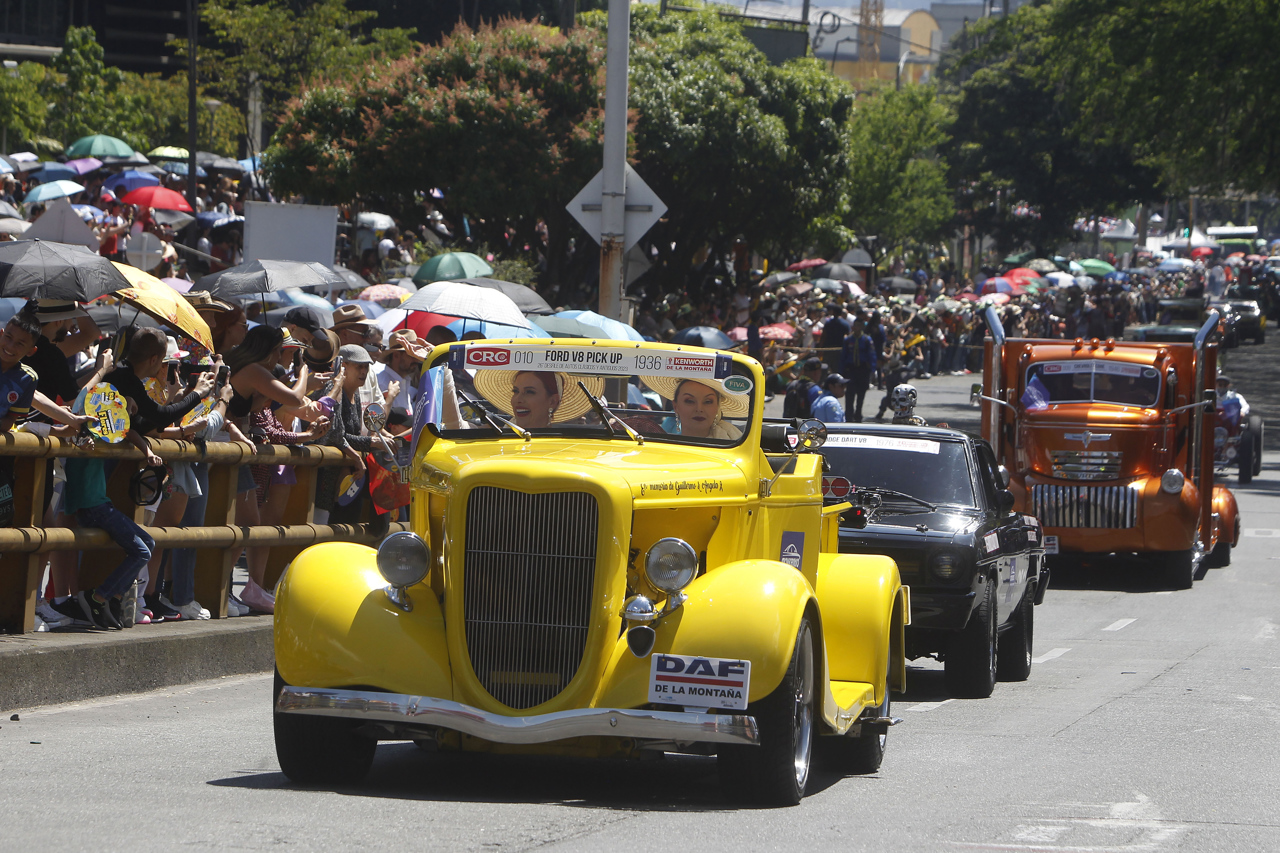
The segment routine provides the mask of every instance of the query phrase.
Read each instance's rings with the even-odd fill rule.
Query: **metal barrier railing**
[[[159,548],[196,548],[195,595],[217,618],[224,618],[234,564],[242,546],[271,546],[264,585],[270,589],[291,560],[307,546],[328,541],[375,543],[385,535],[408,527],[397,522],[384,529],[370,524],[320,525],[314,523],[315,474],[318,467],[350,464],[338,448],[322,446],[251,445],[240,443],[201,443],[151,439],[151,446],[165,461],[197,461],[209,464],[208,499],[203,527],[144,527]],[[47,458],[97,457],[119,460],[108,481],[108,494],[116,508],[142,525],[145,509],[134,506],[128,495],[128,481],[142,463],[142,452],[129,445],[100,445],[85,450],[61,439],[48,439],[25,433],[0,434],[0,457],[14,457],[14,526],[0,529],[0,632],[23,633],[33,631],[35,609],[48,552],[118,549],[102,530],[43,527]],[[238,467],[243,464],[294,465],[296,479],[279,526],[237,526],[234,519]],[[81,565],[80,584],[89,589],[105,578],[116,563],[105,559],[96,565]]]

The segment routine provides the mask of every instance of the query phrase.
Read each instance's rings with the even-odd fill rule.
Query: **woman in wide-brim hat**
[[[487,400],[513,419],[517,426],[528,429],[543,427],[574,420],[582,416],[592,408],[587,396],[578,385],[579,379],[597,398],[603,391],[604,383],[600,377],[571,375],[563,372],[543,371],[489,370],[483,369],[476,372],[474,379],[475,388]]]
[[[741,430],[724,420],[724,418],[745,418],[750,412],[750,396],[746,394],[733,394],[726,391],[720,381],[713,379],[685,379],[663,376],[644,376],[644,382],[658,394],[672,403],[678,424],[678,434],[689,437],[735,440],[741,436]]]

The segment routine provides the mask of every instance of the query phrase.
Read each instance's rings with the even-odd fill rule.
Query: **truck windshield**
[[[1160,398],[1161,381],[1158,371],[1152,367],[1130,363],[1083,359],[1061,362],[1045,362],[1034,364],[1027,369],[1023,400],[1026,409],[1033,410],[1055,403],[1098,402],[1129,406],[1150,407],[1155,405]]]
[[[627,441],[648,440],[724,447],[739,444],[749,429],[756,393],[752,371],[727,353],[678,347],[660,348],[610,342],[601,344],[562,340],[539,343],[524,341],[478,341],[451,345],[447,355],[436,360],[421,381],[424,402],[415,406],[415,433],[430,422],[445,436],[457,440],[493,440],[554,435]],[[603,399],[606,419],[590,398]]]
[[[879,488],[896,490],[931,504],[967,506],[975,506],[973,486],[963,444],[958,441],[943,441],[832,431],[821,451],[830,465],[829,476],[845,477],[856,488]],[[894,499],[886,498],[886,504]]]

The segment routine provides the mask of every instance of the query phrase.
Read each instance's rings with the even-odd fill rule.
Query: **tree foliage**
[[[901,91],[885,90],[859,100],[850,127],[848,142],[849,171],[848,212],[844,220],[852,234],[877,237],[869,246],[875,258],[894,253],[911,243],[928,243],[942,236],[954,213],[946,162],[939,156],[938,149],[949,141],[950,112],[939,100],[933,86],[905,86]]]

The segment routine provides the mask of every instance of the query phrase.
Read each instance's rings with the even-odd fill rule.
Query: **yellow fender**
[[[452,699],[452,678],[442,615],[435,595],[427,584],[419,584],[407,590],[413,608],[407,613],[386,598],[387,584],[376,568],[376,550],[362,545],[338,542],[315,545],[302,552],[288,568],[277,590],[274,635],[276,665],[285,682],[295,686],[336,687],[367,686],[398,693]]]
[[[684,592],[689,598],[680,608],[654,625],[657,634],[653,652],[751,660],[749,700],[753,702],[765,697],[779,685],[789,665],[800,623],[816,595],[804,576],[788,565],[769,560],[746,560],[723,565],[694,580]],[[617,643],[604,671],[594,703],[596,707],[637,707],[647,703],[651,656],[640,659],[631,653],[623,636]],[[815,644],[821,649],[822,627],[815,618],[813,626]]]
[[[896,563],[886,556],[821,553],[818,560],[816,598],[825,617],[823,626],[828,668],[832,682],[855,682],[875,685],[876,704],[882,703],[886,678],[885,667],[890,665],[893,689],[905,692],[906,669],[904,625],[909,622],[908,590],[901,583]]]

